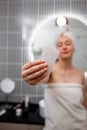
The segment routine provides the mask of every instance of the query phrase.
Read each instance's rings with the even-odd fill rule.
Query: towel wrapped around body
[[[84,106],[82,104],[83,99],[82,86],[80,84],[76,83],[49,83],[51,84],[46,84],[45,89],[45,118],[46,116],[45,123],[45,128],[44,126],[43,130],[87,130],[87,125],[86,114],[86,110]]]

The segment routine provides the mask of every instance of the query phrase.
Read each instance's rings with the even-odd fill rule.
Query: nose
[[[65,49],[63,50],[67,49],[67,45],[66,47],[65,43],[63,43],[62,49]]]

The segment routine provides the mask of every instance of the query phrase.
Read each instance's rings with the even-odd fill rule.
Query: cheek
[[[70,48],[70,52],[73,56],[73,54],[75,50],[74,48]]]
[[[57,49],[60,54],[62,50],[60,47],[56,46],[56,50]]]
[[[63,48],[58,47],[57,48],[61,53],[62,49]]]
[[[73,53],[75,50],[74,46],[73,46],[70,48]]]
[[[59,48],[58,51],[59,49],[60,55],[59,55],[61,58],[62,54],[62,49]]]

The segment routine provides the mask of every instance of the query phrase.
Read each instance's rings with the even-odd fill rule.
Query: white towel
[[[57,36],[55,42],[55,46],[57,44],[58,40],[61,35],[66,36],[71,40],[74,47],[76,50],[76,38],[70,27],[71,26],[65,25],[67,26],[59,27],[59,32]]]
[[[46,104],[45,111],[45,118],[46,116],[45,122],[45,126],[43,130],[87,130],[86,110],[84,106],[82,104],[83,97],[82,90],[82,86],[80,84],[74,83],[58,83],[56,84],[48,84],[46,85],[45,94],[45,106]]]

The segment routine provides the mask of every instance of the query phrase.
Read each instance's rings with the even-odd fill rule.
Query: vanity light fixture
[[[56,25],[59,26],[63,26],[67,24],[68,24],[68,19],[66,17],[62,16],[61,17],[57,17],[55,21]]]
[[[85,78],[87,81],[87,71],[85,72],[84,73]]]

